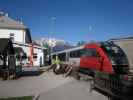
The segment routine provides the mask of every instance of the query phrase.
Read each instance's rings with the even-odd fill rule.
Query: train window
[[[103,50],[107,53],[108,57],[112,60],[117,60],[117,64],[118,62],[122,63],[123,62],[119,62],[123,60],[124,61],[125,61],[124,58],[126,58],[124,53],[122,49],[118,46],[117,45],[108,43],[107,45],[107,43],[102,46]],[[122,58],[123,58],[123,59],[122,60]]]
[[[59,59],[62,61],[66,61],[66,53],[62,53],[58,55]]]
[[[72,58],[76,58],[81,57],[81,50],[77,50],[75,51],[71,51],[70,54],[71,59]]]
[[[97,57],[97,53],[98,54],[96,50],[97,49],[90,48],[86,48],[88,49],[84,49],[82,52],[82,56],[85,57]]]
[[[101,47],[102,47],[102,48],[109,58],[111,62],[116,73],[122,73],[120,74],[127,73],[128,72],[128,68],[125,67],[128,66],[128,60],[123,50],[117,45],[113,43],[105,42],[107,43],[103,43]]]
[[[53,55],[52,58],[55,59],[56,57],[56,55]]]

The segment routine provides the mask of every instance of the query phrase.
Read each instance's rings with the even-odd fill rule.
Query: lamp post
[[[53,33],[54,33],[54,26],[56,19],[56,17],[51,17],[50,20],[51,21],[50,24],[51,25],[50,28],[50,33],[48,41],[49,47],[49,55],[52,55],[51,54],[53,51],[53,47],[56,45],[54,40],[50,39],[51,38]],[[50,56],[49,57],[50,62],[52,58],[51,56]]]
[[[56,19],[56,17],[51,17],[50,20],[51,25],[50,23],[51,27],[50,25],[50,36],[51,34],[51,37],[54,32],[54,26]]]

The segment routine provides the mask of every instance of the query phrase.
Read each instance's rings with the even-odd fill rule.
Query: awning
[[[24,54],[25,53],[23,49],[20,47],[14,47],[14,50],[15,54],[20,54],[20,53]]]

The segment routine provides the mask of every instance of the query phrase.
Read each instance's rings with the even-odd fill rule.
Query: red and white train
[[[79,73],[82,73],[93,76],[94,80],[94,87],[98,90],[102,91],[102,93],[104,93],[113,96],[111,97],[119,98],[122,100],[121,98],[126,98],[125,100],[133,100],[130,97],[132,92],[133,92],[133,74],[131,73],[130,72],[130,68],[128,62],[127,56],[119,46],[110,41],[111,42],[106,41],[108,42],[92,43],[91,43],[78,47],[62,51],[53,53],[52,54],[51,56],[53,57],[57,55],[61,61],[62,64],[65,65],[74,65],[75,67],[79,67]],[[127,98],[128,97],[129,97],[128,99]]]
[[[79,67],[81,71],[87,74],[89,74],[93,75],[95,70],[111,73],[116,73],[114,72],[121,73],[127,73],[125,69],[128,69],[128,61],[127,61],[125,53],[123,52],[121,48],[114,44],[110,42],[104,42],[102,43],[91,43],[78,47],[70,49],[68,49],[63,51],[52,53],[52,57],[53,56],[57,55],[61,61],[62,64],[67,65],[72,65],[72,64]],[[117,72],[117,69],[121,70],[119,71],[121,72]]]

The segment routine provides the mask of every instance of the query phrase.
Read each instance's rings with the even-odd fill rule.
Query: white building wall
[[[44,60],[43,62],[44,59],[43,50],[38,48],[34,48],[34,53],[38,54],[37,55],[37,59],[33,59],[33,62],[34,66],[39,66],[44,64]]]
[[[44,54],[43,54],[43,49],[40,48],[37,48],[37,47],[33,47],[33,54],[37,54],[37,58],[35,59],[33,58],[33,66],[40,66],[40,62],[41,62],[42,65],[44,65]],[[31,56],[31,54],[30,54],[30,45],[29,44],[21,44],[21,45],[19,43],[18,44],[14,44],[14,47],[21,47],[27,55],[27,57]],[[28,63],[29,63],[28,58],[26,59],[24,63],[25,63],[25,66],[27,66]],[[40,61],[41,60],[41,61]]]
[[[14,47],[21,47],[26,54],[28,56],[26,57],[30,56],[30,47],[28,46],[16,44],[14,44]],[[29,62],[28,59],[28,58],[22,63],[24,63],[24,66],[27,66]]]
[[[9,29],[0,29],[0,38],[10,38],[10,34],[13,33],[14,35],[14,41],[17,42],[25,43],[25,30],[21,30]]]
[[[30,53],[30,44],[26,44],[25,41],[26,31],[25,30],[21,30],[9,29],[0,29],[0,38],[10,38],[10,34],[13,33],[14,33],[14,43],[18,43],[13,45],[15,46],[13,47],[21,47],[27,55],[28,58],[31,54]],[[43,59],[44,59],[43,55],[44,57],[43,53],[43,49],[36,47],[35,46],[33,52],[36,53],[37,53],[37,58],[35,61],[33,58],[33,66],[40,66],[40,59],[41,57],[42,66],[44,62]],[[25,65],[29,63],[28,59],[26,59],[25,64]]]

